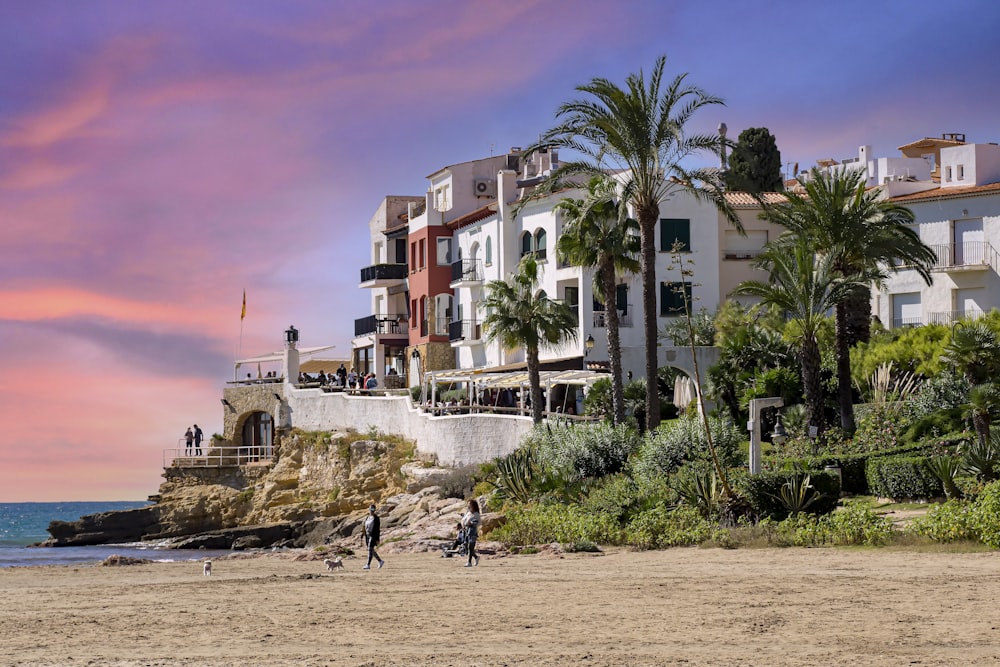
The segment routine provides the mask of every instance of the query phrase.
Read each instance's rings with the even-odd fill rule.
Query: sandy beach
[[[199,563],[165,563],[131,566],[5,568],[0,571],[0,663],[4,665],[206,665],[231,667],[253,665],[447,666],[582,665],[1000,665],[1000,557],[996,554],[932,554],[893,550],[778,549],[675,549],[659,552],[484,557],[479,567],[464,568],[462,561],[429,554],[390,554],[383,570],[361,571],[362,561],[348,558],[344,571],[326,572],[320,561],[296,561],[287,555],[215,561],[213,577],[204,577]]]

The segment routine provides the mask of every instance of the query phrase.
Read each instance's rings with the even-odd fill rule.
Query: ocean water
[[[134,544],[47,548],[30,548],[29,545],[43,541],[50,537],[46,529],[52,520],[75,521],[82,516],[96,513],[139,508],[148,505],[143,501],[128,502],[70,502],[48,503],[0,503],[0,567],[51,565],[88,565],[97,564],[112,554],[161,561],[198,560],[207,557],[215,557],[229,552],[198,550],[178,550],[158,548],[155,544],[142,543]]]

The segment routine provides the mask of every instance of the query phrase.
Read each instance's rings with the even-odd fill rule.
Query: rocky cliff
[[[454,472],[414,460],[412,444],[395,437],[373,434],[293,432],[282,439],[274,460],[246,465],[214,468],[194,467],[173,467],[166,469],[157,502],[147,508],[86,516],[75,522],[52,522],[48,529],[52,537],[44,546],[62,546],[147,541],[158,541],[177,548],[252,548],[270,546],[312,546],[322,544],[353,545],[368,505],[373,503],[380,507],[386,541],[407,541],[410,548],[436,548],[439,540],[450,536],[465,504],[458,498],[441,498],[436,484]]]

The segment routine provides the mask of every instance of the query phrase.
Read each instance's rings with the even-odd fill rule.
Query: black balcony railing
[[[462,259],[452,263],[451,268],[451,283],[477,281],[482,281],[483,279],[480,260],[476,259]]]
[[[376,314],[355,320],[355,336],[359,336],[373,334],[390,334],[405,333],[407,321],[406,315],[398,314]]]
[[[368,266],[361,269],[361,283],[371,282],[377,280],[404,280],[407,276],[407,264],[375,264],[377,265]]]
[[[479,320],[459,320],[448,323],[449,342],[463,341],[476,341],[481,339],[481,331],[482,327]]]

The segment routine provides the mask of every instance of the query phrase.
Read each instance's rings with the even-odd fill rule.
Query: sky
[[[0,0],[0,424],[0,502],[144,499],[159,488],[165,454],[195,422],[209,435],[222,429],[221,391],[234,374],[234,359],[280,350],[286,327],[299,328],[302,346],[336,345],[331,355],[349,357],[354,319],[370,315],[370,295],[358,287],[360,267],[370,264],[368,221],[385,195],[423,195],[428,174],[448,165],[527,145],[554,124],[558,104],[580,97],[574,88],[600,76],[619,83],[666,55],[667,71],[725,100],[725,106],[702,109],[690,129],[708,133],[725,121],[732,139],[749,126],[770,128],[786,165],[855,157],[859,145],[871,145],[875,156],[898,155],[897,147],[923,137],[962,131],[970,142],[1000,141],[1000,40],[1000,4],[991,1],[837,2],[606,0],[379,0],[239,0],[136,2],[53,0]]]

